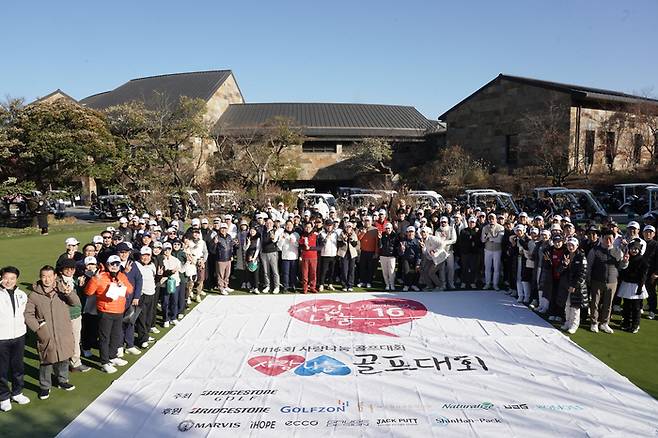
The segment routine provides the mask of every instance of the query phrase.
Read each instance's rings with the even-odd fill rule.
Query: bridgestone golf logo
[[[269,389],[267,390],[210,390],[202,391],[201,396],[254,396],[271,395],[275,395],[278,390],[274,389]]]
[[[265,413],[269,413],[270,407],[214,407],[210,408],[200,407],[195,407],[188,412],[191,414],[244,414]]]
[[[442,406],[443,409],[476,409],[489,410],[493,408],[495,404],[488,402],[484,402],[476,404],[459,404],[447,403]]]

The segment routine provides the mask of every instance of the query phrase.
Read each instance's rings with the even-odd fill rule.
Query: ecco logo
[[[284,422],[285,426],[292,427],[303,427],[318,426],[319,422],[316,420],[291,420]]]

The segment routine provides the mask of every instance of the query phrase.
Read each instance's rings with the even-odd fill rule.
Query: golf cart
[[[178,213],[183,221],[188,217],[194,217],[203,213],[202,204],[199,193],[195,190],[186,190],[182,192],[169,195],[169,207],[171,216],[173,217],[174,213]]]
[[[131,201],[127,196],[120,194],[116,194],[112,195],[104,195],[98,196],[95,203],[90,206],[90,214],[94,215],[100,219],[116,219],[134,212],[134,207]]]
[[[231,190],[213,190],[213,191],[206,193],[206,204],[208,211],[218,213],[223,213],[230,209],[233,203],[236,202],[237,196],[236,192]]]
[[[498,210],[505,210],[518,216],[520,212],[511,194],[506,192],[502,192],[490,189],[486,189],[482,190],[466,190],[466,198],[467,204],[473,207],[490,208]]]
[[[648,193],[647,189],[653,187],[658,187],[658,184],[652,183],[629,183],[625,184],[616,184],[610,200],[612,205],[610,209],[621,213],[632,214],[640,214],[646,207],[648,200]]]
[[[378,194],[369,193],[367,194],[355,194],[349,195],[347,199],[347,203],[349,206],[357,209],[365,207],[369,207],[371,204],[377,207],[381,204],[382,200],[382,196]]]
[[[428,205],[431,207],[437,206],[441,207],[445,205],[445,200],[440,194],[435,191],[431,190],[416,190],[408,192],[407,197],[417,205]]]
[[[594,196],[590,190],[584,189],[554,188],[547,188],[546,187],[533,189],[533,194],[539,203],[545,203],[549,212],[555,214],[561,212],[565,209],[569,209],[575,219],[581,221],[589,219],[599,219],[609,215],[601,204]]]
[[[314,205],[318,203],[320,199],[330,207],[336,207],[336,199],[332,194],[328,193],[308,193],[303,193],[302,196],[305,202],[309,205]]]

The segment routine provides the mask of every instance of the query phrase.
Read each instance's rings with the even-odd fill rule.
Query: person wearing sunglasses
[[[111,255],[106,262],[107,270],[102,272],[98,272],[87,281],[84,291],[87,296],[95,295],[97,299],[98,322],[99,328],[99,345],[101,366],[103,371],[109,374],[117,372],[116,366],[125,366],[128,362],[117,357],[118,348],[122,345],[123,337],[122,322],[126,304],[126,295],[132,294],[133,288],[125,274],[121,272],[121,259],[116,255]]]

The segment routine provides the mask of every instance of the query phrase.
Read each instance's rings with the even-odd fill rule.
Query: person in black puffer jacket
[[[620,283],[617,294],[617,296],[624,299],[623,304],[623,317],[621,329],[635,333],[639,332],[641,312],[643,301],[648,295],[645,285],[648,272],[648,264],[641,253],[643,244],[639,237],[631,241],[628,246],[628,252],[623,258],[628,261],[628,265],[625,269],[621,270],[619,275]]]
[[[561,328],[570,334],[574,334],[578,329],[580,322],[580,308],[587,308],[589,301],[588,291],[585,279],[587,263],[584,253],[579,250],[579,241],[575,238],[570,238],[566,240],[567,251],[559,268],[560,272],[559,287],[558,295],[565,298],[565,311],[566,319],[564,324]]]

